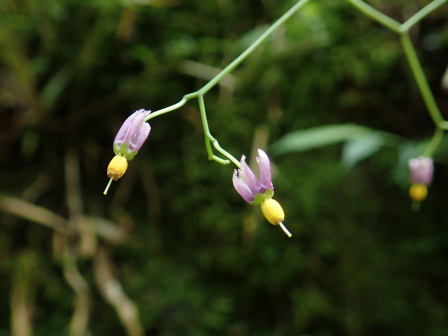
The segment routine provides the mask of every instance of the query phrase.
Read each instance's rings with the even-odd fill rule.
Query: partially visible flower
[[[116,181],[123,176],[127,169],[128,165],[128,161],[132,160],[138,152],[149,135],[151,127],[148,123],[144,122],[144,119],[152,112],[142,109],[135,112],[127,118],[119,130],[115,138],[113,145],[113,149],[116,156],[111,161],[107,169],[107,176],[111,178],[104,192],[105,195],[112,181],[112,180]]]
[[[433,178],[434,170],[433,160],[430,158],[422,156],[417,157],[419,158],[413,158],[409,160],[408,164],[409,164],[411,180],[412,184],[409,190],[409,194],[412,200],[416,202],[422,202],[427,196],[427,186],[431,184]]]
[[[419,184],[430,185],[432,181],[433,177],[434,169],[433,160],[427,157],[419,156],[418,158],[414,158],[410,159],[408,163],[409,165],[412,183]]]
[[[261,209],[266,219],[273,225],[279,225],[286,234],[291,238],[291,234],[282,223],[285,217],[284,212],[279,203],[271,198],[274,194],[274,188],[272,182],[272,177],[270,163],[268,156],[263,150],[258,149],[258,156],[257,161],[259,165],[259,179],[257,179],[255,175],[245,161],[245,156],[243,155],[240,163],[241,169],[235,170],[232,179],[234,187],[245,201],[253,205],[261,205]]]

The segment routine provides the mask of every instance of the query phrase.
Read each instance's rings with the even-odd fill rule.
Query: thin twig
[[[8,212],[17,216],[35,222],[52,229],[62,234],[66,235],[68,230],[68,221],[62,217],[56,214],[45,208],[29,203],[17,198],[0,195],[0,209],[4,211]]]
[[[69,336],[84,336],[87,334],[90,308],[90,292],[88,284],[79,271],[76,265],[75,258],[71,253],[67,247],[63,259],[63,273],[68,283],[73,289],[75,293],[74,311],[70,325]]]
[[[99,289],[105,300],[114,307],[121,322],[129,336],[144,336],[144,332],[139,317],[139,311],[136,304],[124,293],[121,285],[117,279],[113,277],[108,256],[104,249],[100,248],[97,253],[94,260],[94,269],[96,281]]]

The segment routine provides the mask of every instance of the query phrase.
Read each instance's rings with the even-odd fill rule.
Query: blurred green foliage
[[[436,176],[420,212],[411,212],[407,191],[407,158],[421,153],[419,142],[432,135],[434,128],[408,68],[398,37],[360,14],[343,0],[311,1],[234,71],[235,87],[218,86],[205,96],[211,131],[223,147],[238,158],[293,132],[332,124],[356,124],[372,137],[359,140],[348,135],[339,139],[356,141],[273,156],[275,195],[287,214],[285,223],[294,236],[290,239],[264,220],[259,209],[246,205],[230,184],[234,167],[207,161],[198,108],[194,101],[177,111],[151,121],[152,133],[124,177],[114,184],[106,197],[101,194],[107,182],[106,168],[113,155],[111,142],[123,120],[137,108],[157,110],[179,101],[182,96],[205,85],[208,72],[191,76],[186,60],[223,69],[274,21],[293,5],[294,1],[168,0],[124,1],[2,0],[0,9],[0,193],[17,197],[70,218],[65,172],[70,151],[77,154],[81,176],[80,190],[83,212],[114,221],[130,237],[120,245],[99,238],[101,246],[110,254],[114,276],[138,308],[145,335],[271,335],[448,335],[447,242],[447,144],[436,154]],[[0,227],[0,336],[11,334],[11,312],[14,308],[14,293],[24,291],[26,306],[31,307],[34,336],[67,335],[73,312],[74,292],[64,278],[61,261],[54,256],[55,238],[51,230],[2,211]],[[424,20],[410,32],[442,113],[448,110],[448,97],[439,84],[447,65],[448,35],[446,4]],[[104,300],[97,287],[91,259],[79,253],[78,268],[90,287],[91,305],[89,328],[92,335],[122,335],[126,333],[114,309]],[[373,0],[369,3],[401,23],[430,1],[423,0]],[[383,146],[389,138],[399,139],[392,148]],[[77,237],[71,245],[77,250]]]

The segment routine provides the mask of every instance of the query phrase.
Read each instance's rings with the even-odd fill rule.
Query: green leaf
[[[368,128],[352,124],[342,124],[340,125],[328,125],[294,132],[287,134],[271,145],[269,149],[270,153],[274,156],[294,152],[299,152],[321,147],[353,139],[362,135],[371,133],[372,131]]]
[[[45,85],[42,90],[40,94],[40,100],[43,105],[47,108],[53,107],[57,100],[61,95],[73,77],[74,73],[73,68],[66,66],[58,71]]]
[[[350,168],[360,161],[370,156],[376,152],[384,143],[384,139],[382,133],[372,131],[365,134],[357,137],[354,139],[349,141],[344,145],[342,155],[342,164],[348,168]]]

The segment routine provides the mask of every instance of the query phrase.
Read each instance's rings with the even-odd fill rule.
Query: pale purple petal
[[[149,134],[151,129],[150,125],[146,122],[143,122],[143,123],[138,130],[137,134],[135,136],[132,140],[129,146],[129,149],[138,152],[147,138]]]
[[[422,184],[427,185],[431,184],[433,177],[434,169],[433,160],[426,157],[421,156],[416,159],[414,158],[409,160],[409,166],[411,175],[411,179],[412,183],[417,184]]]
[[[125,143],[130,144],[132,140],[137,133],[144,119],[149,115],[150,111],[146,111],[142,109],[135,112],[139,112],[133,120],[131,125],[129,127],[124,139]]]
[[[242,177],[251,191],[253,195],[255,195],[262,192],[261,191],[262,187],[260,183],[253,172],[250,168],[245,161],[245,157],[243,154],[241,161],[241,171]]]
[[[269,189],[273,189],[272,180],[270,161],[267,155],[263,150],[259,149],[258,148],[258,152],[259,158],[258,156],[257,161],[259,165],[259,180],[262,185],[262,191],[260,192],[264,193]]]
[[[233,184],[236,190],[246,202],[250,203],[254,200],[254,196],[245,183],[239,178],[238,173],[239,171],[235,170],[232,178]]]
[[[129,129],[129,128],[137,115],[141,113],[142,110],[138,110],[128,117],[122,125],[116,135],[114,142],[115,143],[119,146],[121,145],[121,144],[124,140]]]

